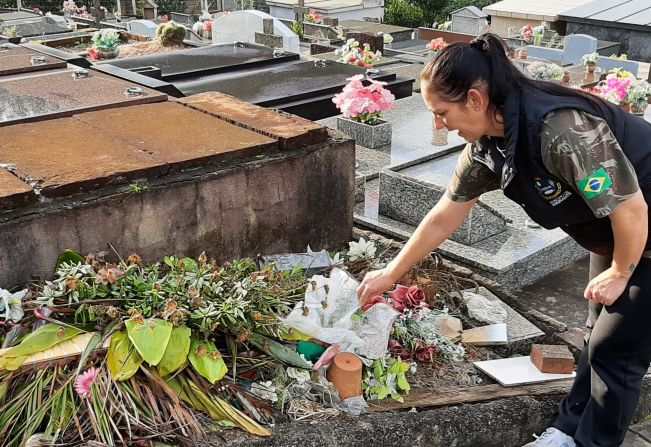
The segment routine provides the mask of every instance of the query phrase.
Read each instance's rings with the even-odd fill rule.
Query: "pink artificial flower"
[[[448,45],[443,38],[439,37],[440,38],[432,39],[426,46],[428,50],[436,51],[440,51],[446,48]]]
[[[37,7],[35,8],[33,8],[33,12],[39,14],[41,14],[42,16],[42,14],[41,10]]]
[[[409,287],[398,285],[395,291],[388,293],[392,300],[392,305],[397,311],[402,312],[406,309],[424,307],[429,307],[425,301],[426,297],[424,292],[419,287],[414,285]]]
[[[520,30],[521,37],[527,42],[531,41],[533,37],[533,28],[529,25],[524,25]]]
[[[211,31],[212,29],[212,22],[210,21],[205,21],[203,24],[203,30],[206,31]]]
[[[79,396],[83,398],[90,398],[92,394],[92,385],[97,379],[100,373],[100,369],[93,367],[91,367],[83,373],[78,376],[75,382],[75,389]]]
[[[163,15],[162,18],[162,20],[166,22],[170,20],[169,19],[168,15]]]

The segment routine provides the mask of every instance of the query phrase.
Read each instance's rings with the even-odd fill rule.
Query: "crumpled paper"
[[[342,352],[353,352],[363,357],[375,359],[383,356],[386,352],[391,327],[398,313],[389,305],[380,303],[373,306],[364,315],[355,315],[360,306],[356,291],[359,283],[342,269],[333,268],[328,279],[320,274],[310,278],[303,303],[298,303],[292,312],[283,320],[285,324],[309,336],[330,344],[340,343]]]

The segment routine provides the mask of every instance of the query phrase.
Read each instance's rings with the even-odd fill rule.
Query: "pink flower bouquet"
[[[324,16],[313,9],[310,9],[308,13],[304,15],[305,22],[306,21],[312,23],[320,24],[323,20]]]
[[[533,29],[530,25],[526,25],[519,29],[521,36],[525,42],[530,43],[533,39]]]
[[[346,118],[367,124],[374,125],[379,123],[382,112],[389,110],[393,110],[395,97],[390,91],[384,88],[385,82],[369,80],[370,84],[365,86],[362,82],[365,76],[360,74],[347,79],[350,82],[344,87],[343,91],[335,96],[333,100],[336,106]]]
[[[448,46],[447,42],[442,38],[437,38],[433,39],[427,44],[426,48],[429,50],[438,52],[444,49]]]

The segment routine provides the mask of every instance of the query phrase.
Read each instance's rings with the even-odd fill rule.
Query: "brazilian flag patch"
[[[578,189],[583,194],[586,199],[591,199],[598,196],[610,188],[612,181],[610,177],[603,167],[590,176],[578,182]]]

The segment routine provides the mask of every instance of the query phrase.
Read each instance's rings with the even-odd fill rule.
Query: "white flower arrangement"
[[[538,80],[542,80],[546,81],[553,80],[560,80],[564,74],[564,70],[559,65],[552,63],[546,63],[538,61],[531,64],[527,67],[527,70],[533,79]]]
[[[596,65],[599,59],[599,54],[596,52],[592,53],[591,53],[583,55],[581,59],[581,65],[585,67],[589,65]]]
[[[349,242],[349,249],[348,254],[349,260],[353,261],[359,259],[374,259],[377,248],[372,240],[367,241],[361,236],[358,242],[353,241]]]
[[[113,48],[117,46],[120,42],[120,34],[118,30],[110,28],[104,28],[94,33],[91,39],[93,43],[93,48]]]
[[[645,80],[638,79],[634,79],[631,83],[628,92],[628,98],[631,103],[639,105],[644,104],[651,95],[651,85]]]
[[[391,34],[385,33],[383,35],[383,43],[386,44],[391,44],[393,41],[394,40]]]

